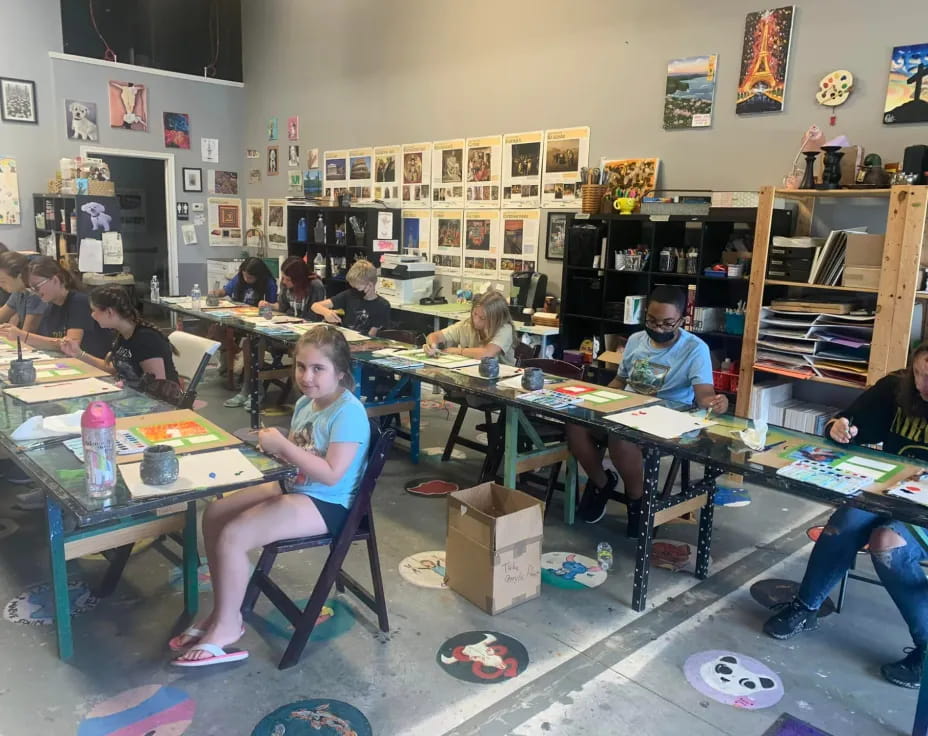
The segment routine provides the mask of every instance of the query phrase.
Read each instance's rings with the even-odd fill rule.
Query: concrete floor
[[[444,548],[445,501],[406,494],[402,485],[411,478],[439,475],[469,486],[478,474],[478,453],[445,465],[426,458],[416,468],[399,449],[386,467],[374,498],[382,564],[389,603],[391,634],[380,635],[370,612],[347,595],[338,597],[334,620],[349,630],[339,636],[310,643],[299,666],[282,672],[275,667],[285,645],[282,621],[262,599],[240,645],[252,654],[244,663],[190,671],[171,668],[166,644],[183,606],[179,586],[171,583],[173,565],[151,548],[134,555],[116,592],[74,619],[76,655],[70,664],[57,660],[52,627],[0,622],[0,736],[75,734],[92,707],[129,689],[150,685],[177,687],[195,701],[196,714],[186,734],[248,735],[264,715],[294,700],[323,697],[347,701],[365,713],[377,736],[595,734],[760,736],[785,711],[835,736],[909,733],[917,695],[880,679],[878,665],[899,658],[909,642],[903,622],[882,588],[852,582],[845,613],[823,619],[821,629],[788,642],[777,642],[759,633],[767,612],[747,593],[753,581],[773,577],[800,579],[810,546],[804,533],[827,509],[772,491],[753,489],[751,506],[717,509],[711,577],[701,582],[684,572],[652,571],[648,611],[636,615],[630,608],[634,544],[623,537],[624,511],[616,505],[599,525],[564,526],[558,498],[545,528],[544,549],[594,555],[597,541],[611,541],[617,564],[602,587],[577,592],[544,586],[541,597],[491,618],[452,591],[423,589],[403,581],[397,563],[411,553]],[[762,661],[782,678],[786,695],[773,707],[750,711],[722,705],[689,686],[682,665],[692,653],[715,649],[736,651]],[[439,669],[435,654],[444,641],[457,633],[484,628],[513,636],[527,647],[531,665],[517,678],[488,687],[456,680]],[[48,578],[42,515],[12,509],[16,490],[0,481],[0,519],[13,519],[20,529],[0,540],[0,604]],[[275,570],[296,598],[307,596],[325,554],[315,550],[284,555]],[[212,371],[203,385],[204,414],[229,430],[248,425],[246,412],[221,407],[228,394]],[[447,436],[448,413],[439,407],[423,410],[423,446],[439,446]],[[93,581],[103,570],[102,562],[85,559],[70,563],[73,576]],[[696,526],[675,523],[661,537],[695,543]],[[366,580],[366,556],[358,548],[349,556],[348,568]],[[120,734],[180,734],[181,730],[125,730]],[[266,423],[289,423],[289,417],[265,417]],[[202,593],[201,609],[209,605],[210,592]],[[79,735],[113,732],[83,728]]]

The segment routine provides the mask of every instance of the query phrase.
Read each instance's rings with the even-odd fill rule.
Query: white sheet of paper
[[[179,473],[177,480],[172,483],[160,486],[150,486],[143,483],[140,477],[140,463],[129,463],[117,466],[130,493],[133,498],[143,498],[193,490],[261,480],[264,475],[237,449],[233,448],[202,453],[178,455]]]
[[[393,235],[393,213],[391,212],[382,211],[378,213],[377,234],[377,239],[391,239]]]
[[[704,419],[682,412],[659,406],[653,407],[648,406],[610,415],[606,415],[605,419],[666,439],[672,439],[691,431],[701,429],[716,424],[716,422]]]
[[[102,241],[92,238],[85,238],[80,241],[78,267],[81,272],[101,273],[103,270],[103,256]]]
[[[521,391],[527,391],[522,386],[522,375],[520,374],[511,377],[499,380],[496,384],[497,387],[504,388],[510,388],[517,389]]]
[[[119,265],[123,264],[123,246],[121,234],[117,232],[105,232],[102,236],[103,260],[103,265]]]
[[[192,245],[197,243],[197,236],[194,224],[186,223],[181,225],[182,238],[185,245]]]
[[[6,394],[27,403],[36,403],[46,401],[54,401],[103,393],[119,392],[121,388],[96,378],[83,378],[85,379],[21,387],[10,387],[2,389]]]
[[[204,226],[206,223],[206,218],[205,214],[198,214],[194,216],[193,221],[193,225],[198,226]]]
[[[215,163],[219,163],[219,140],[212,138],[201,138],[201,157],[203,162]]]
[[[372,339],[359,332],[342,327],[336,327],[344,336],[348,342],[357,342]]]

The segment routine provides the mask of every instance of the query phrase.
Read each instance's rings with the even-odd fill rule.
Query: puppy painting
[[[109,232],[112,218],[106,211],[105,206],[95,201],[91,201],[83,204],[80,209],[89,216],[90,221],[92,225],[92,231],[102,230],[104,232]]]
[[[95,142],[99,141],[99,136],[97,120],[97,108],[96,103],[65,99],[66,117],[66,127],[68,138],[72,140],[81,140]]]

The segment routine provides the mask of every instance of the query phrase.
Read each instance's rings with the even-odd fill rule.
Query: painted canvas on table
[[[788,61],[794,12],[794,6],[780,7],[749,13],[746,19],[736,107],[736,114],[745,114],[778,112],[783,111],[787,79]]]
[[[928,43],[897,47],[893,49],[883,120],[884,124],[896,124],[928,121],[928,68]]]
[[[183,113],[163,112],[164,142],[166,148],[190,149],[190,122],[189,115]]]
[[[144,132],[148,132],[148,91],[145,85],[124,81],[110,81],[108,85],[110,112],[110,123],[111,127]]]
[[[663,121],[663,128],[668,129],[681,129],[711,126],[716,82],[718,55],[708,55],[670,60],[668,64]]]
[[[99,130],[97,120],[97,108],[96,103],[65,99],[66,129],[68,138],[72,140],[81,140],[95,142],[99,141]]]

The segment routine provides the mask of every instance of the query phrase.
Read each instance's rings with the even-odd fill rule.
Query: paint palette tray
[[[865,487],[873,483],[872,477],[858,473],[839,470],[825,463],[808,460],[798,460],[777,470],[777,475],[818,486],[845,495],[855,495]]]
[[[136,455],[144,451],[147,445],[143,442],[131,432],[127,430],[117,429],[115,434],[116,456]],[[84,454],[82,440],[81,436],[64,441],[63,444],[77,457],[80,462],[84,463]]]

